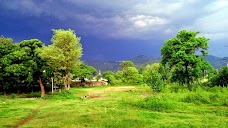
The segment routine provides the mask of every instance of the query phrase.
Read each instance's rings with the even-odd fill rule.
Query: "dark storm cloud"
[[[221,46],[227,44],[228,34],[228,19],[226,15],[228,11],[228,0],[207,0],[203,1],[193,0],[132,0],[114,0],[116,1],[108,0],[40,0],[0,0],[1,4],[1,15],[7,16],[7,12],[11,12],[14,11],[18,13],[22,16],[30,16],[38,18],[43,22],[47,21],[48,17],[52,19],[50,24],[57,24],[52,26],[55,27],[71,28],[77,31],[82,36],[90,36],[102,39],[106,39],[105,43],[112,42],[109,40],[120,40],[123,44],[127,40],[132,40],[133,43],[137,43],[144,44],[148,43],[161,45],[163,41],[176,35],[177,32],[182,29],[187,29],[200,31],[202,35],[211,39],[211,47],[210,52],[216,55],[222,56],[224,54],[228,54],[227,50]],[[224,53],[218,53],[213,49],[220,45],[222,52]],[[40,31],[45,28],[34,26],[34,29],[40,29]],[[216,41],[216,45],[214,45]]]

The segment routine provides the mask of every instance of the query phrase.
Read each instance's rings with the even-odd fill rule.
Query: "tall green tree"
[[[123,77],[122,75],[123,79],[122,77],[123,82],[127,83],[128,84],[142,84],[143,80],[141,75],[139,74],[138,70],[134,67],[128,67],[124,69],[123,72]]]
[[[159,70],[161,69],[161,65],[159,63],[155,63],[151,65],[147,65],[144,70],[142,74],[143,74],[143,79],[145,83],[153,89],[161,90],[164,84],[164,82],[162,80],[162,75],[158,72],[160,72]]]
[[[26,66],[26,67],[31,69],[30,73],[32,76],[32,81],[30,82],[30,86],[31,86],[33,90],[33,85],[36,85],[38,82],[40,87],[41,92],[41,96],[42,98],[45,94],[45,87],[44,87],[42,79],[45,79],[49,76],[47,75],[51,75],[51,70],[52,70],[50,66],[48,66],[46,60],[42,59],[40,55],[40,49],[45,46],[44,45],[40,40],[36,39],[33,39],[29,40],[24,40],[19,44],[21,49],[25,49],[23,50],[26,51],[27,62],[22,63]]]
[[[41,56],[46,60],[47,60],[49,64],[57,70],[63,70],[65,71],[64,84],[65,89],[69,90],[71,82],[70,71],[73,66],[81,61],[79,59],[82,55],[82,47],[80,43],[80,38],[76,36],[76,33],[72,30],[70,29],[66,30],[60,29],[56,29],[58,30],[53,30],[53,36],[51,40],[52,42],[52,44],[42,50]]]
[[[190,89],[191,82],[192,84],[194,80],[195,80],[203,76],[203,71],[208,69],[211,68],[210,64],[207,62],[205,62],[203,57],[201,56],[207,56],[208,42],[209,39],[206,38],[201,36],[196,36],[200,32],[181,30],[175,37],[165,41],[164,45],[161,49],[162,60],[161,63],[173,69],[173,73],[172,78],[173,80],[178,82],[181,84],[187,84]]]
[[[134,63],[131,61],[122,61],[124,62],[120,63],[120,70],[123,70],[129,67],[134,67]]]
[[[1,41],[0,46],[0,70],[1,70],[0,74],[1,80],[0,84],[5,94],[7,90],[8,91],[13,92],[21,91],[26,92],[28,91],[31,84],[30,84],[33,80],[32,71],[33,71],[32,67],[33,63],[29,58],[26,50],[21,48],[19,45],[20,44],[12,43],[12,42],[11,38],[6,44],[6,42],[2,43]]]
[[[10,86],[10,84],[7,78],[7,75],[10,75],[8,74],[6,74],[5,68],[10,65],[11,65],[11,59],[7,58],[8,55],[13,52],[17,50],[18,46],[14,44],[12,44],[13,40],[12,38],[6,38],[3,36],[1,36],[0,39],[0,88],[4,93],[5,96],[6,94],[6,93]]]

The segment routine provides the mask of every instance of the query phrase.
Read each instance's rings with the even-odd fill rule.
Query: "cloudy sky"
[[[179,30],[185,29],[190,30],[200,31],[200,35],[204,36],[210,39],[209,44],[210,47],[209,54],[221,57],[228,56],[228,0],[0,0],[0,35],[13,38],[14,40],[18,42],[25,39],[37,38],[46,44],[50,44],[52,33],[51,29],[57,29],[61,28],[66,29],[71,28],[82,38],[81,42],[83,46],[83,59],[108,60],[119,60],[128,59],[140,55],[145,55],[151,57],[160,57],[160,49],[164,42],[166,40],[175,36]]]

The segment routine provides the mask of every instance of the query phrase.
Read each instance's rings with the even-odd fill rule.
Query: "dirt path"
[[[97,98],[105,98],[102,96],[99,95],[101,94],[109,93],[118,92],[126,92],[133,91],[131,90],[135,88],[135,86],[122,86],[120,87],[109,87],[103,90],[95,90],[89,91],[85,97],[86,98],[92,98],[90,99]]]
[[[40,110],[42,106],[43,107],[44,107],[46,103],[42,102],[41,104],[40,102],[40,105],[34,109],[33,109],[31,113],[27,118],[20,121],[16,124],[13,126],[11,127],[16,128],[17,128],[27,123],[33,119],[37,114]]]
[[[98,98],[104,98],[104,96],[100,96],[99,94],[109,93],[118,92],[128,92],[135,88],[135,86],[123,86],[119,87],[109,87],[103,90],[93,90],[88,92],[86,96],[88,96],[85,98],[91,98],[89,99]],[[31,113],[27,118],[20,121],[18,123],[13,126],[13,128],[17,128],[27,123],[33,119],[37,114],[40,111],[41,107],[45,106],[45,103],[41,103],[37,108],[33,109]]]

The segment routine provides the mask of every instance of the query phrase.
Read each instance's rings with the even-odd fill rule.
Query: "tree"
[[[172,72],[171,74],[170,68],[164,65],[158,65],[160,66],[159,69],[159,73],[161,74],[161,78],[164,82],[169,83],[170,83],[170,82],[172,76]]]
[[[123,78],[124,80],[123,75],[123,71],[118,70],[115,74],[115,78],[120,81],[124,81]]]
[[[8,89],[8,85],[5,85],[4,80],[5,82],[4,78],[5,74],[4,70],[5,64],[3,63],[4,61],[3,62],[3,57],[11,52],[11,48],[12,49],[15,47],[11,45],[8,44],[12,44],[13,40],[10,38],[11,39],[7,38],[3,37],[5,36],[1,36],[0,39],[0,89],[3,90],[5,96],[6,94],[6,90]]]
[[[94,67],[85,65],[86,64],[82,63],[78,66],[74,66],[76,67],[72,68],[72,73],[74,77],[75,78],[79,78],[83,83],[85,80],[85,78],[92,79],[93,76],[97,75],[97,71]]]
[[[208,43],[208,39],[204,37],[196,36],[200,32],[181,30],[183,31],[178,32],[177,36],[173,38],[166,41],[165,41],[164,45],[161,49],[162,59],[161,61],[162,65],[165,65],[171,68],[172,68],[173,72],[172,79],[177,82],[181,84],[187,84],[189,89],[192,82],[203,76],[203,71],[208,69],[212,67],[211,66],[208,62],[205,62],[202,56],[206,56],[207,55]],[[200,52],[202,55],[201,57],[199,54]]]
[[[123,70],[129,67],[134,67],[134,63],[130,61],[122,61],[124,62],[120,63],[120,70]]]
[[[13,39],[11,38],[5,38],[2,34],[0,37],[0,44],[5,45],[12,44],[13,43]]]
[[[70,72],[71,68],[75,66],[75,65],[81,61],[79,59],[82,55],[82,47],[80,43],[80,38],[76,36],[76,34],[73,30],[69,29],[67,30],[60,29],[56,30],[53,30],[54,35],[53,36],[51,40],[52,41],[52,45],[47,46],[49,47],[43,49],[41,55],[44,59],[48,61],[49,65],[53,67],[54,69],[59,70],[63,70],[65,71],[64,84],[65,89],[69,90],[71,82]]]
[[[142,77],[139,73],[137,69],[134,67],[128,67],[124,69],[123,72],[123,80],[122,78],[123,82],[130,84],[141,84],[142,82]]]
[[[18,85],[24,85],[24,81],[27,80],[32,80],[29,78],[31,78],[29,74],[29,69],[25,67],[22,62],[24,62],[26,59],[25,54],[26,56],[26,52],[20,48],[18,44],[13,43],[13,40],[10,38],[6,38],[2,36],[0,38],[0,86],[4,92],[4,95],[6,95],[6,92],[11,89],[18,88]]]
[[[116,76],[117,80],[121,80],[123,83],[132,84],[141,84],[142,82],[142,77],[139,73],[137,69],[134,67],[134,63],[130,61],[122,61],[124,62],[120,63],[120,70],[117,71],[115,75],[115,78]]]
[[[43,46],[42,42],[37,39],[25,40],[19,43],[11,43],[12,39],[7,39],[7,41],[1,41],[4,42],[0,44],[1,53],[0,59],[1,65],[0,63],[1,71],[0,75],[1,77],[1,81],[0,83],[5,91],[9,90],[11,92],[30,92],[34,90],[34,85],[38,84],[38,80],[39,80],[41,91],[41,97],[43,97],[45,92],[43,84],[41,80],[41,76],[43,75],[44,66],[46,66],[45,64],[45,60],[41,59],[37,50]],[[51,68],[48,67],[44,68],[46,69],[46,70]]]
[[[226,86],[227,88],[228,84],[228,67],[224,67],[220,69],[218,73],[219,74],[217,74],[211,79],[212,85],[213,86],[224,86],[222,87]]]
[[[109,84],[114,85],[118,84],[119,82],[115,77],[115,73],[111,71],[105,71],[107,72],[103,72],[102,77],[106,79],[107,79]]]
[[[32,73],[30,73],[34,70],[31,68],[33,64],[33,62],[28,58],[27,53],[25,49],[20,48],[19,44],[11,43],[3,43],[5,44],[0,44],[0,55],[1,53],[0,62],[1,71],[0,75],[1,79],[0,85],[1,84],[5,95],[7,90],[11,90],[12,92],[16,92],[20,90],[27,91],[28,91],[29,86],[30,84],[29,83],[33,81]]]
[[[159,73],[160,67],[161,67],[159,63],[154,63],[156,64],[148,65],[146,66],[143,72],[143,79],[145,83],[153,89],[156,89],[161,90],[164,84],[162,79],[162,75]]]
[[[45,78],[46,78],[51,75],[52,69],[47,65],[46,60],[42,59],[40,55],[40,49],[45,46],[43,44],[40,40],[36,39],[33,39],[29,40],[24,40],[19,44],[21,48],[25,50],[27,54],[27,62],[24,62],[24,66],[25,65],[29,68],[33,70],[29,72],[32,76],[31,80],[32,78],[33,80],[29,83],[32,87],[33,90],[33,85],[39,82],[41,93],[41,97],[44,97],[45,93],[45,90],[42,79]]]
[[[109,76],[115,76],[115,73],[111,71],[106,71],[102,73],[102,77],[105,78]]]

